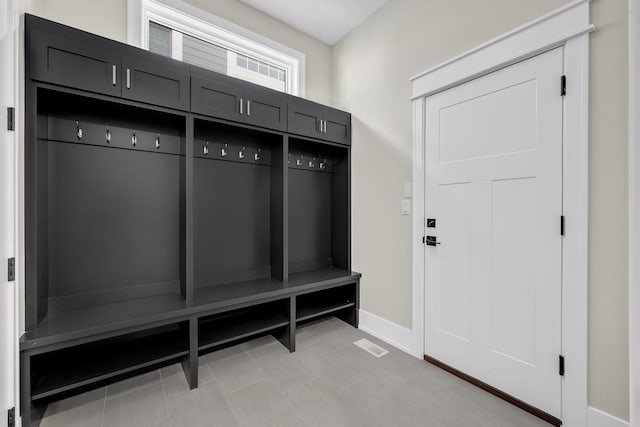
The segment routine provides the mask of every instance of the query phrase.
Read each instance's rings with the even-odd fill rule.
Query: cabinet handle
[[[326,120],[323,120],[324,125],[323,126],[323,132],[326,133],[327,129],[327,124]]]
[[[116,70],[117,72],[116,65],[112,65],[112,85],[115,86],[116,86],[117,82],[117,77]]]
[[[322,121],[323,120],[319,120],[318,123],[319,127],[319,131],[321,134],[323,130]]]
[[[243,105],[244,101],[241,97],[240,102],[240,115],[244,114],[243,113]]]
[[[126,73],[126,83],[127,89],[130,89],[131,85],[130,87],[130,70],[131,69],[127,68]]]
[[[250,116],[251,115],[250,108],[250,100],[247,100],[247,116]]]

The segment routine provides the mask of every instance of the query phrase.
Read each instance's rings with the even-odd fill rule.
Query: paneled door
[[[562,111],[561,78],[563,71],[563,48],[557,48],[426,98],[426,148],[425,212],[436,224],[426,224],[427,245],[425,249],[425,354],[556,417],[561,419],[561,378],[559,374],[559,356],[561,351],[562,163]]]
[[[7,260],[15,256],[14,237],[15,221],[15,151],[16,143],[15,132],[8,130],[7,122],[3,119],[0,131],[0,283],[0,425],[4,426],[8,425],[8,410],[15,406],[15,384],[16,372],[15,368],[16,342],[16,328],[14,322],[14,302],[15,282],[8,281]],[[17,4],[16,0],[0,1],[0,63],[0,110],[3,115],[7,114],[7,108],[15,105],[16,76],[15,69],[16,62]]]

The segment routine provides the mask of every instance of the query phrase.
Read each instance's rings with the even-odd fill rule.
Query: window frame
[[[285,93],[305,97],[305,54],[267,38],[179,0],[128,0],[127,23],[127,40],[129,44],[148,50],[149,28],[150,21],[170,28],[175,31],[188,34],[237,53],[269,63],[286,70]],[[176,38],[172,39],[173,48],[180,50]]]

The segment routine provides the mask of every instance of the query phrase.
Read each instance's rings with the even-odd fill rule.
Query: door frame
[[[567,5],[417,75],[411,78],[413,113],[413,168],[412,177],[414,200],[412,212],[412,316],[413,354],[420,359],[424,354],[425,291],[424,287],[425,265],[423,237],[425,216],[425,99],[430,96],[557,47],[564,46],[564,73],[567,77],[567,92],[563,104],[563,212],[566,218],[565,236],[563,242],[562,279],[562,352],[567,364],[562,383],[561,404],[563,425],[570,427],[587,426],[587,367],[588,285],[588,140],[589,33],[595,29],[590,23],[589,0],[575,0]],[[558,76],[558,96],[560,96],[560,76]]]
[[[11,52],[8,62],[8,80],[0,83],[3,87],[8,84],[6,97],[0,101],[3,115],[7,114],[7,107],[14,107],[14,131],[8,131],[6,122],[2,122],[3,132],[7,132],[8,156],[1,158],[3,178],[0,185],[5,186],[10,195],[9,206],[2,207],[9,211],[6,223],[1,226],[8,231],[11,250],[6,255],[15,257],[15,280],[7,283],[10,288],[8,292],[11,318],[8,325],[0,325],[8,329],[11,341],[6,347],[4,342],[0,347],[8,352],[9,384],[7,385],[9,401],[9,406],[15,409],[15,423],[17,427],[21,425],[19,402],[19,297],[18,286],[19,280],[18,235],[18,164],[19,152],[18,148],[19,124],[18,82],[19,70],[19,5],[17,0],[8,0],[6,7],[7,30],[9,35],[6,43],[12,44],[8,47]],[[2,267],[7,269],[7,259],[0,260]],[[6,412],[8,408],[0,408],[4,413],[2,419],[6,419]],[[6,269],[1,273],[6,275]]]

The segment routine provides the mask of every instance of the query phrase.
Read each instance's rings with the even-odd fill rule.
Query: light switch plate
[[[411,198],[412,196],[412,184],[411,182],[408,182],[404,183],[404,197],[407,198]]]
[[[405,200],[407,199],[403,200],[402,201],[402,211],[401,209],[402,215],[410,215],[411,207],[411,205],[410,200]]]

